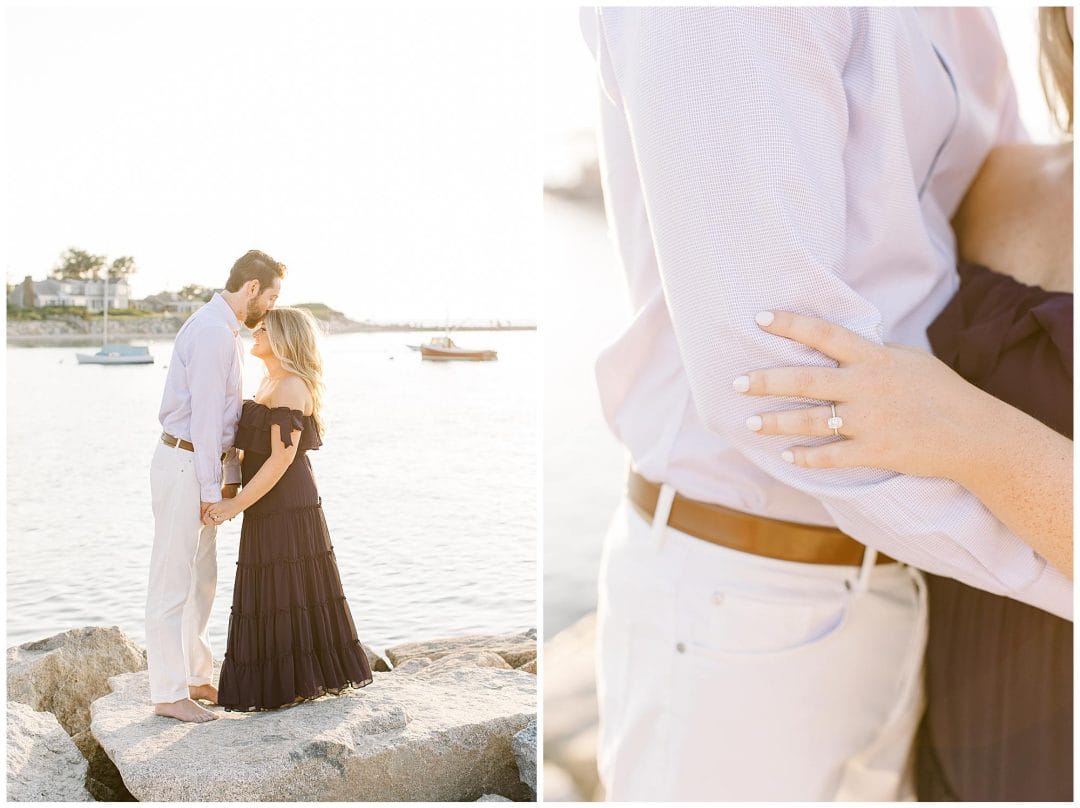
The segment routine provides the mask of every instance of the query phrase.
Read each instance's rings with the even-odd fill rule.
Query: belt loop
[[[662,545],[666,532],[667,525],[676,491],[669,483],[663,483],[660,487],[654,512],[651,533],[654,545],[658,548]]]
[[[871,575],[876,565],[877,555],[877,551],[867,545],[864,550],[863,558],[855,585],[854,594],[859,595],[867,591],[870,581]]]

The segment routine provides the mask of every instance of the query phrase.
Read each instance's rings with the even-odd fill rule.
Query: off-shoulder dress
[[[293,430],[301,430],[295,458],[275,486],[244,512],[226,651],[219,680],[219,703],[229,711],[254,711],[272,709],[369,684],[373,679],[343,589],[308,452],[323,445],[313,417],[285,407],[270,408],[253,400],[245,400],[234,445],[243,450],[242,482],[247,485],[271,454],[271,425],[278,424],[283,443],[291,447]]]

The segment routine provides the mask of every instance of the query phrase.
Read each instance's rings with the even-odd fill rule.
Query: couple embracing
[[[155,526],[146,609],[146,639],[151,701],[157,714],[199,724],[221,716],[199,702],[235,711],[266,711],[368,684],[373,680],[345,598],[307,452],[321,447],[323,379],[316,321],[304,309],[274,308],[286,267],[254,249],[235,261],[224,289],[190,317],[177,334],[159,414],[162,430],[151,464],[151,491]],[[213,659],[207,631],[217,583],[216,531],[219,525],[244,513],[226,652],[217,688],[213,682]],[[239,336],[241,325],[254,330],[252,354],[264,362],[266,374],[252,400],[242,398],[243,347]]]
[[[1046,96],[1060,101],[1069,142],[1041,147],[1027,142],[1005,56],[990,11],[973,8],[602,8],[584,12],[582,22],[602,86],[602,172],[607,210],[628,281],[636,316],[596,365],[604,415],[633,460],[629,488],[604,545],[598,613],[599,769],[610,800],[1072,800],[1072,9],[1042,9],[1040,23]]]

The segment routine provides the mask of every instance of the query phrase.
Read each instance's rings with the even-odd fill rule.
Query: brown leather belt
[[[192,452],[194,452],[193,444],[183,439],[177,438],[165,432],[163,432],[161,437],[163,442],[167,445],[174,448],[178,446],[182,449]],[[226,453],[221,454],[221,460],[224,461]]]
[[[862,562],[866,547],[838,529],[767,518],[688,498],[676,493],[667,523],[669,527],[708,542],[751,554],[782,560],[802,563],[859,566]],[[660,485],[649,481],[632,469],[628,484],[628,498],[645,520],[652,521],[660,491]],[[878,552],[876,563],[896,563],[892,559]]]

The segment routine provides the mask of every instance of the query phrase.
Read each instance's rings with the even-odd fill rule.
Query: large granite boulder
[[[34,710],[26,704],[9,701],[7,707],[7,801],[12,802],[51,802],[92,801],[92,797],[84,786],[88,763],[53,714]]]
[[[438,667],[433,662],[409,674],[379,673],[367,688],[277,711],[238,714],[222,712],[222,719],[201,725],[187,724],[152,715],[148,705],[148,682],[146,673],[121,674],[110,681],[113,691],[92,704],[92,732],[116,764],[132,794],[142,801],[369,801],[474,801],[489,793],[520,800],[531,798],[521,781],[511,745],[513,737],[536,715],[536,677],[514,670],[459,665]]]
[[[537,784],[537,722],[534,718],[525,728],[514,736],[512,743],[512,748],[517,764],[522,782],[529,786],[535,796]]]
[[[434,662],[442,657],[468,651],[487,651],[498,655],[512,668],[517,668],[536,659],[537,652],[535,628],[526,632],[495,635],[468,635],[459,637],[441,638],[398,645],[386,649],[385,656],[395,668],[411,658],[426,658]]]
[[[544,798],[549,801],[583,801],[603,799],[596,763],[598,713],[595,677],[595,613],[590,613],[545,643],[544,715],[545,791],[552,785],[552,794],[545,793]],[[548,766],[554,767],[555,776],[548,777]]]
[[[108,679],[115,675],[146,669],[145,653],[116,626],[76,628],[39,641],[25,643],[7,650],[7,690],[8,700],[24,703],[39,711],[51,712],[71,737],[90,729],[90,704],[109,690]]]
[[[120,801],[131,799],[118,772],[90,732],[90,704],[108,691],[108,678],[117,674],[146,670],[145,653],[118,628],[93,626],[73,629],[43,640],[26,643],[7,649],[7,691],[9,700],[23,703],[39,711],[47,711],[53,714],[89,763],[86,786],[97,800]]]

